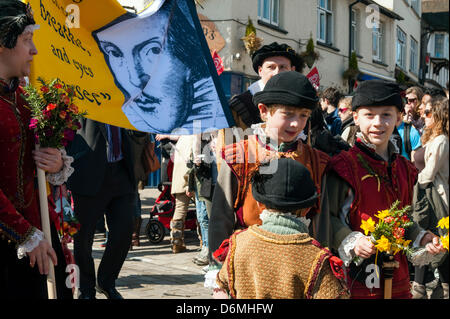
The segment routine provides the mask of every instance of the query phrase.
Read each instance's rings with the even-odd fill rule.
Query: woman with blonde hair
[[[434,233],[438,234],[441,230],[437,228],[437,224],[440,219],[449,215],[449,114],[449,106],[447,98],[438,96],[427,104],[424,112],[425,118],[425,129],[422,138],[422,144],[425,149],[425,166],[418,176],[418,182],[414,192],[414,212],[413,217],[422,227]],[[448,291],[448,277],[449,273],[448,256],[448,252],[441,261],[431,267],[437,267],[444,292],[444,298],[449,298]],[[417,267],[415,273],[415,277],[413,285],[413,298],[425,298],[424,279],[425,267]]]

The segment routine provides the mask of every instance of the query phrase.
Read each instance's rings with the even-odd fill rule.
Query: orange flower
[[[65,111],[61,111],[59,115],[61,119],[65,119],[65,118],[67,114]]]
[[[57,106],[57,105],[50,103],[52,104],[48,104],[46,109],[49,111],[50,111],[56,108]]]

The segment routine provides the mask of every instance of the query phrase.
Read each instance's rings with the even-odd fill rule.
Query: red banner
[[[319,74],[317,68],[318,67],[314,67],[307,75],[307,77],[312,84],[316,90],[318,90],[320,86],[320,79]]]
[[[214,63],[218,74],[219,75],[224,71],[224,67],[223,62],[221,58],[215,50],[212,55]]]

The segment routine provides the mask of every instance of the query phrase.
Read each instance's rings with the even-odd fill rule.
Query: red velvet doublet
[[[30,110],[25,107],[26,103],[21,96],[23,92],[20,87],[16,92],[7,94],[0,91],[0,111],[2,123],[0,127],[0,232],[19,246],[28,239],[33,226],[41,229],[38,193],[35,183],[35,163],[32,156],[32,151],[35,147],[33,132],[29,129],[30,115]],[[50,207],[51,213],[51,220],[55,219],[54,210]]]
[[[354,231],[364,232],[360,227],[362,220],[366,220],[370,217],[376,221],[379,219],[374,216],[378,212],[389,208],[397,199],[401,202],[399,208],[410,205],[412,200],[413,188],[417,178],[417,171],[413,164],[402,156],[396,154],[390,166],[386,161],[376,159],[365,152],[355,144],[349,151],[344,151],[331,159],[329,167],[351,186],[354,195],[349,214],[350,228]],[[392,298],[410,298],[410,288],[408,267],[406,256],[402,253],[397,253],[394,258],[400,263],[400,267],[394,271],[392,290]],[[383,298],[383,280],[381,276],[381,288],[368,289],[365,284],[355,280],[349,283],[351,290],[352,298]],[[370,166],[370,171],[366,168]]]

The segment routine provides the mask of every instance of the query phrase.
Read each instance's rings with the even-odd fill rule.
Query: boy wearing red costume
[[[374,264],[376,255],[376,248],[369,238],[362,233],[361,222],[371,217],[376,220],[374,216],[378,211],[389,209],[396,200],[400,201],[400,208],[411,204],[414,185],[417,179],[417,171],[413,164],[401,155],[391,139],[394,128],[402,121],[401,114],[403,105],[397,84],[376,80],[370,80],[362,83],[358,88],[352,101],[353,117],[360,130],[355,145],[348,151],[342,152],[330,160],[326,186],[331,229],[330,243],[323,243],[338,251],[340,257],[348,267],[347,278],[352,298],[383,298],[383,274],[377,283],[368,277],[375,272]],[[394,256],[400,267],[393,271],[392,298],[411,298],[407,259],[403,253],[398,253]],[[443,249],[436,236],[423,230],[415,224],[407,229],[407,239],[413,240],[413,246],[425,246],[429,253],[436,254]],[[378,256],[378,261],[383,260],[382,256]],[[322,212],[322,217],[329,215]],[[354,257],[359,257],[356,263]]]
[[[329,158],[327,154],[314,149],[302,141],[303,131],[313,109],[317,107],[318,100],[315,89],[305,76],[295,71],[288,71],[273,76],[267,83],[263,91],[256,93],[253,98],[254,102],[258,106],[262,119],[265,123],[248,138],[237,143],[228,145],[222,149],[222,163],[214,193],[209,226],[209,245],[211,252],[216,251],[224,240],[228,238],[235,230],[261,224],[260,214],[264,208],[263,204],[259,207],[252,195],[250,177],[260,163],[267,162],[274,158],[286,157],[291,158],[303,164],[309,171],[319,194],[321,194],[322,178]],[[304,212],[304,216],[312,219],[314,225],[316,213],[319,212],[320,200],[314,206]],[[206,277],[206,286],[214,286],[215,273],[211,268]],[[272,166],[269,170],[277,168]],[[316,228],[312,225],[311,230]]]

